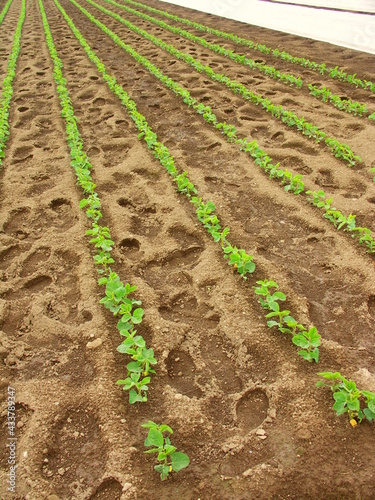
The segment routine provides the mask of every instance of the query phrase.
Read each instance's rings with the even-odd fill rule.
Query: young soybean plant
[[[336,411],[337,417],[347,412],[351,423],[350,424],[354,427],[364,419],[366,419],[370,422],[375,421],[375,393],[363,390],[359,390],[356,386],[355,382],[347,379],[340,374],[340,372],[321,372],[317,374],[330,382],[329,384],[333,393],[333,397],[335,401],[332,408]],[[318,381],[316,385],[318,387],[325,386],[324,381]]]
[[[155,470],[160,473],[161,481],[166,480],[171,472],[177,472],[188,466],[190,461],[189,457],[184,453],[176,451],[176,447],[173,446],[168,436],[162,436],[165,433],[173,434],[173,430],[167,425],[163,424],[157,424],[152,421],[149,421],[141,426],[150,430],[144,443],[145,447],[153,447],[150,449],[145,451],[144,453],[157,453],[157,459],[160,463],[154,466]]]

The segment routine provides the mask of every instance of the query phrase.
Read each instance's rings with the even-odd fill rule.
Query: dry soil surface
[[[298,499],[373,499],[375,495],[375,426],[366,421],[352,429],[347,416],[336,417],[330,390],[315,387],[318,371],[340,371],[364,389],[375,391],[375,273],[373,257],[349,234],[338,230],[303,195],[295,196],[262,172],[254,162],[119,47],[68,0],[60,2],[102,62],[133,99],[151,127],[174,156],[177,168],[186,172],[204,200],[214,202],[223,227],[229,226],[231,242],[254,256],[256,271],[246,282],[227,263],[220,248],[201,225],[189,200],[176,192],[174,183],[146,146],[118,98],[110,91],[52,1],[43,2],[68,88],[103,209],[103,223],[109,227],[115,244],[113,268],[124,281],[135,285],[146,315],[139,329],[158,360],[147,403],[129,405],[127,395],[115,382],[126,375],[127,357],[115,351],[121,341],[114,317],[99,303],[104,291],[98,286],[92,248],[85,233],[90,224],[78,204],[82,196],[71,165],[65,130],[37,0],[28,0],[10,110],[10,134],[0,175],[0,299],[1,498],[31,499],[151,500]],[[255,139],[279,166],[301,174],[308,189],[323,189],[341,212],[356,214],[356,223],[374,230],[375,189],[370,168],[375,166],[375,122],[343,112],[308,95],[307,82],[325,84],[336,94],[366,103],[371,112],[375,111],[375,94],[190,28],[190,32],[304,78],[302,90],[283,84],[229,60],[101,0],[97,2],[156,36],[312,122],[353,149],[364,161],[351,169],[328,150],[177,59],[86,2],[79,0],[82,6],[202,102],[210,106],[220,120],[235,125],[239,136]],[[374,81],[375,56],[204,14],[154,0],[144,1],[148,5],[317,61]],[[307,326],[315,325],[322,336],[319,364],[303,361],[289,336],[269,328],[252,286],[260,279],[274,279],[287,297],[285,308]],[[155,457],[143,454],[146,431],[140,425],[149,420],[166,423],[174,429],[173,444],[190,456],[190,466],[162,483],[154,469]],[[7,398],[9,385],[16,389],[16,494],[7,492],[9,465]],[[22,0],[14,0],[0,30],[1,77],[3,81]]]

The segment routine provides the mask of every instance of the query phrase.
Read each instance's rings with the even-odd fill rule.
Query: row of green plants
[[[278,285],[275,281],[261,280],[256,282],[257,286],[253,287],[255,294],[259,296],[259,301],[263,309],[269,312],[264,316],[268,319],[267,324],[270,329],[276,327],[280,332],[292,335],[292,342],[299,348],[298,353],[302,358],[310,362],[314,361],[318,363],[319,357],[319,347],[321,344],[321,336],[317,331],[316,327],[312,327],[308,329],[302,324],[297,322],[290,314],[290,310],[280,308],[280,302],[286,301],[286,295],[278,290]]]
[[[20,15],[13,38],[13,42],[11,52],[9,56],[7,67],[7,72],[2,84],[2,89],[0,99],[0,168],[5,156],[6,143],[10,134],[9,113],[11,100],[13,93],[13,81],[15,77],[17,62],[20,50],[22,30],[26,14],[26,0],[22,0]],[[5,8],[9,9],[11,1],[9,1],[2,11],[3,19],[6,13]]]
[[[125,6],[118,3],[113,0],[104,0],[108,3],[133,14],[143,19],[151,22],[173,33],[183,37],[191,41],[199,44],[205,48],[230,59],[251,69],[255,69],[269,77],[280,81],[283,83],[293,86],[294,85],[298,88],[302,87],[303,82],[301,78],[288,73],[284,73],[272,66],[269,66],[262,62],[258,62],[243,55],[241,55],[218,44],[209,42],[202,37],[195,36],[191,33],[176,26],[173,26],[148,15],[131,8]]]
[[[152,367],[157,363],[152,349],[147,349],[144,340],[140,335],[136,335],[135,327],[141,323],[145,311],[139,307],[142,302],[131,297],[138,287],[128,284],[124,285],[117,274],[110,270],[110,264],[114,263],[110,253],[114,245],[107,227],[101,226],[98,222],[102,217],[100,202],[90,172],[92,168],[88,156],[84,153],[82,140],[78,129],[73,107],[67,91],[66,81],[62,73],[62,64],[55,47],[42,1],[39,0],[39,4],[48,47],[54,67],[54,78],[56,83],[62,109],[62,117],[65,118],[67,138],[71,153],[71,164],[77,176],[77,182],[83,190],[86,197],[81,200],[79,208],[86,209],[86,214],[92,221],[92,229],[85,231],[91,238],[90,243],[94,244],[97,251],[94,260],[100,275],[98,284],[106,287],[105,297],[99,301],[116,316],[120,317],[117,327],[121,335],[126,338],[118,348],[119,352],[131,355],[132,361],[127,366],[128,374],[126,379],[117,381],[124,389],[129,391],[129,404],[147,401],[147,392],[150,379],[149,374],[155,373]],[[164,424],[158,425],[151,420],[141,426],[150,430],[143,445],[149,449],[144,453],[156,453],[158,463],[154,469],[160,473],[161,480],[166,480],[171,472],[177,472],[188,466],[190,461],[186,454],[179,452],[164,433],[173,434],[172,428]],[[111,78],[108,82],[115,83]]]
[[[120,278],[110,267],[114,262],[111,253],[114,243],[111,238],[109,228],[104,226],[99,223],[102,217],[101,204],[90,172],[92,168],[90,161],[84,150],[82,138],[78,129],[77,122],[62,71],[63,66],[56,50],[43,5],[41,0],[39,4],[47,43],[53,63],[53,73],[62,110],[61,114],[65,121],[67,142],[70,149],[71,163],[77,178],[77,183],[82,189],[85,196],[80,202],[80,208],[86,210],[86,214],[91,223],[91,229],[86,231],[86,235],[90,236],[90,242],[95,248],[94,260],[99,275],[98,284],[105,287],[105,296],[99,301],[119,319],[117,326],[120,333],[125,339],[118,348],[119,352],[129,355],[131,360],[127,365],[127,375],[125,379],[117,381],[117,384],[122,385],[124,390],[129,391],[129,404],[147,401],[147,392],[151,374],[156,372],[152,368],[156,363],[153,350],[147,348],[143,337],[137,334],[136,328],[142,321],[144,310],[140,307],[142,302],[132,297],[137,288],[128,283],[124,285]]]
[[[338,67],[327,67],[325,63],[320,64],[303,57],[294,56],[284,51],[268,47],[264,44],[260,44],[233,34],[212,28],[169,13],[167,11],[156,9],[145,4],[131,0],[121,0],[125,3],[139,7],[172,20],[176,21],[203,32],[212,34],[216,36],[230,40],[240,45],[243,45],[251,49],[283,60],[289,63],[295,64],[310,69],[323,75],[327,75],[333,79],[346,82],[360,88],[367,89],[375,94],[375,83],[367,80],[362,80],[355,74],[349,74]]]
[[[171,45],[166,43],[160,39],[139,28],[115,13],[97,4],[92,0],[86,0],[89,4],[118,21],[134,32],[150,41],[162,49],[168,52],[178,59],[183,61],[191,66],[199,73],[204,73],[214,81],[223,84],[233,92],[250,101],[256,105],[261,105],[264,110],[290,127],[295,128],[308,138],[312,139],[317,143],[324,141],[331,151],[334,156],[348,163],[350,167],[361,161],[361,158],[352,151],[348,145],[340,143],[337,139],[328,137],[326,133],[321,130],[315,125],[306,121],[304,117],[300,118],[295,113],[287,111],[280,105],[273,104],[271,100],[249,90],[242,84],[222,74],[216,73],[209,65],[205,65],[193,57],[176,49]],[[71,0],[75,5],[77,4]]]
[[[8,0],[0,14],[0,25],[1,25],[8,11],[13,0]]]
[[[251,255],[247,254],[244,249],[239,249],[228,241],[229,228],[222,229],[220,221],[215,213],[216,207],[212,201],[204,202],[198,195],[197,189],[189,179],[186,172],[180,173],[175,165],[174,160],[167,147],[158,141],[157,136],[147,123],[145,117],[136,111],[136,104],[128,96],[124,89],[115,83],[115,79],[108,75],[103,64],[99,61],[69,17],[59,4],[58,0],[54,0],[60,11],[85,50],[88,56],[94,63],[105,79],[113,78],[113,83],[110,88],[126,107],[139,132],[139,137],[143,139],[155,157],[167,171],[177,185],[177,191],[186,196],[196,209],[197,217],[215,241],[221,244],[224,255],[230,265],[240,274],[243,279],[247,281],[247,275],[253,273],[255,269],[255,264]],[[86,14],[91,21],[95,20],[95,24],[104,27],[107,33],[111,33],[115,43],[124,44],[121,40],[112,32],[81,7],[79,7],[82,12]],[[310,355],[302,356],[309,361],[318,361],[318,352],[306,347]],[[71,0],[73,4],[78,5],[75,0]],[[313,349],[318,349],[316,344]],[[314,341],[319,345],[317,339]]]
[[[134,58],[137,62],[141,64],[170,90],[182,99],[185,104],[193,109],[202,116],[205,121],[221,131],[226,136],[228,141],[239,144],[242,150],[248,154],[254,159],[255,163],[267,173],[271,179],[276,179],[283,185],[285,190],[297,195],[304,192],[304,183],[301,174],[294,175],[291,171],[281,169],[278,164],[274,165],[271,158],[260,148],[256,141],[249,142],[245,139],[237,139],[237,130],[233,125],[218,121],[216,116],[210,108],[191,96],[188,90],[183,88],[176,82],[162,73],[160,69],[153,64],[146,58],[134,50],[129,44],[125,44],[116,34],[99,21],[91,14],[73,0],[71,1],[97,26],[105,33],[121,48]],[[345,230],[353,232],[352,236],[358,235],[360,244],[365,244],[369,253],[375,252],[375,242],[368,228],[355,228],[355,215],[350,214],[348,218],[338,210],[329,206],[324,206],[332,203],[332,199],[322,204],[322,195],[325,199],[325,193],[321,190],[312,197],[307,199],[314,205],[325,210],[324,217],[331,221],[337,229],[342,229],[341,222],[347,220],[351,222],[346,225]],[[313,194],[309,190],[306,194]],[[330,209],[333,213],[326,213]],[[339,224],[335,223],[339,220]]]
[[[365,104],[362,104],[356,101],[352,101],[351,99],[347,98],[342,98],[334,94],[331,90],[324,86],[320,87],[309,83],[308,87],[310,91],[310,94],[324,102],[328,102],[334,105],[338,109],[354,115],[355,116],[359,116],[368,115],[368,118],[375,121],[375,112],[370,114]]]
[[[318,381],[316,385],[320,387],[328,385],[332,390],[334,399],[333,410],[336,411],[337,417],[347,413],[351,424],[354,427],[364,419],[370,422],[375,421],[375,393],[365,390],[358,389],[354,381],[346,379],[340,372],[322,372],[317,374],[324,378],[324,381]]]
[[[367,248],[368,253],[375,253],[375,241],[369,229],[365,227],[356,227],[355,219],[356,215],[351,214],[347,217],[334,207],[332,207],[333,197],[328,198],[323,190],[315,191],[316,192],[309,190],[305,192],[310,197],[306,198],[314,205],[324,210],[324,217],[332,222],[338,230],[342,229],[347,232],[352,233],[353,238],[358,237],[359,244],[364,244]]]
[[[230,59],[251,69],[255,69],[274,79],[277,79],[284,83],[301,88],[303,84],[302,77],[297,77],[288,73],[284,73],[272,66],[268,66],[265,62],[258,62],[245,56],[228,49],[216,43],[211,43],[206,40],[176,26],[173,26],[148,15],[120,4],[112,0],[106,0],[106,2],[153,23],[175,34],[177,34],[201,45],[205,48]],[[323,102],[328,102],[334,105],[338,109],[348,113],[352,113],[356,116],[362,116],[369,113],[365,105],[349,99],[343,99],[333,93],[328,89],[324,87],[321,89],[309,83],[310,94],[317,98],[321,98]],[[375,112],[367,117],[372,120],[375,120]]]

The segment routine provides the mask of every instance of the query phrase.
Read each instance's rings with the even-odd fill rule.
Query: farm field
[[[375,383],[375,56],[202,13],[155,0],[12,0],[0,0],[0,402],[0,497],[22,500],[59,499],[123,500],[370,499],[375,497],[374,401]],[[173,428],[172,444],[191,459],[189,464],[160,481],[154,454],[144,454],[147,429],[140,426],[150,421]],[[339,372],[365,392],[348,408],[328,386],[316,388],[320,372]],[[15,442],[16,477],[10,478],[10,442]]]

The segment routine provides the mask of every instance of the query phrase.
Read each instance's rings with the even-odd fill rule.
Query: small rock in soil
[[[103,342],[101,338],[98,338],[93,341],[87,343],[86,346],[89,349],[93,349],[97,348],[102,345]]]

